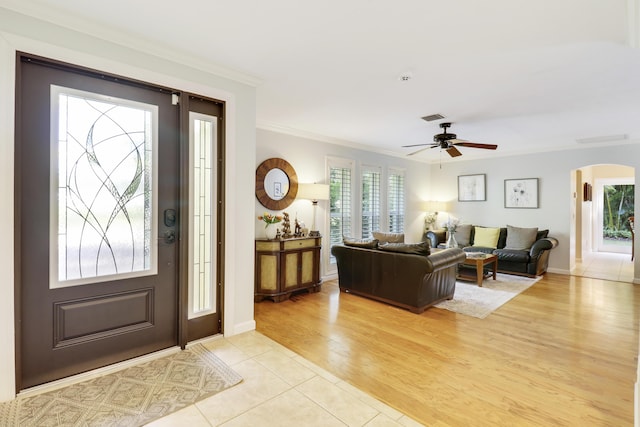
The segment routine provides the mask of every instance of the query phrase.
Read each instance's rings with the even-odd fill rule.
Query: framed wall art
[[[592,201],[592,185],[588,183],[585,182],[583,185],[583,202]]]
[[[504,184],[504,198],[505,208],[538,208],[538,178],[526,178],[524,179],[505,179]]]
[[[468,175],[458,176],[458,201],[486,201],[486,174],[478,174],[474,175]]]

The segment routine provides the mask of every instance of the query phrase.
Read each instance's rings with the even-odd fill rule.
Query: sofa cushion
[[[471,232],[473,225],[469,224],[462,224],[457,226],[455,233],[454,231],[454,236],[457,242],[460,247],[465,247],[470,245]]]
[[[544,230],[540,230],[537,232],[536,241],[544,238],[548,237],[549,231],[548,229]]]
[[[496,249],[493,253],[497,256],[499,261],[503,261],[521,263],[528,263],[530,260],[529,251],[525,250],[501,249]]]
[[[428,241],[413,244],[401,243],[391,243],[379,244],[378,249],[385,251],[405,253],[407,254],[428,255],[430,254],[430,245]]]
[[[376,249],[379,243],[377,239],[359,239],[343,236],[343,242],[345,246],[359,247],[361,248]]]
[[[529,249],[533,244],[536,240],[538,228],[524,228],[507,225],[507,233],[506,244],[505,249],[511,249],[520,250]]]
[[[474,239],[473,246],[495,248],[497,247],[498,241],[500,234],[500,228],[478,227],[474,227]]]
[[[371,234],[373,234],[373,238],[378,240],[380,244],[385,243],[404,243],[404,233],[394,233],[375,231]]]

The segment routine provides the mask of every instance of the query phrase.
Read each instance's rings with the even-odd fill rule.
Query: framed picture
[[[485,186],[486,178],[486,174],[477,174],[475,175],[468,175],[458,176],[458,201],[486,201],[486,196]]]
[[[592,201],[592,185],[588,183],[585,182],[583,185],[583,202]]]
[[[504,182],[504,187],[505,191],[504,198],[505,208],[538,208],[538,178],[527,178],[525,179],[506,179]]]

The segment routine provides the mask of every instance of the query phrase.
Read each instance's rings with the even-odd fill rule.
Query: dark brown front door
[[[177,254],[175,231],[179,225],[179,112],[169,91],[119,79],[19,54],[17,74],[16,142],[17,274],[19,342],[18,385],[22,389],[176,345],[178,327]]]

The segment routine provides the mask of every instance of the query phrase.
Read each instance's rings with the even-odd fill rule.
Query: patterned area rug
[[[241,382],[242,378],[201,344],[196,344],[183,351],[103,376],[42,394],[18,399],[0,405],[0,426],[140,426],[178,410]]]
[[[495,281],[490,278],[484,280],[482,288],[473,282],[467,282],[457,281],[454,296],[452,300],[442,302],[434,306],[435,307],[482,319],[486,317],[498,308],[531,286],[543,277],[530,278],[512,275],[498,273]]]

